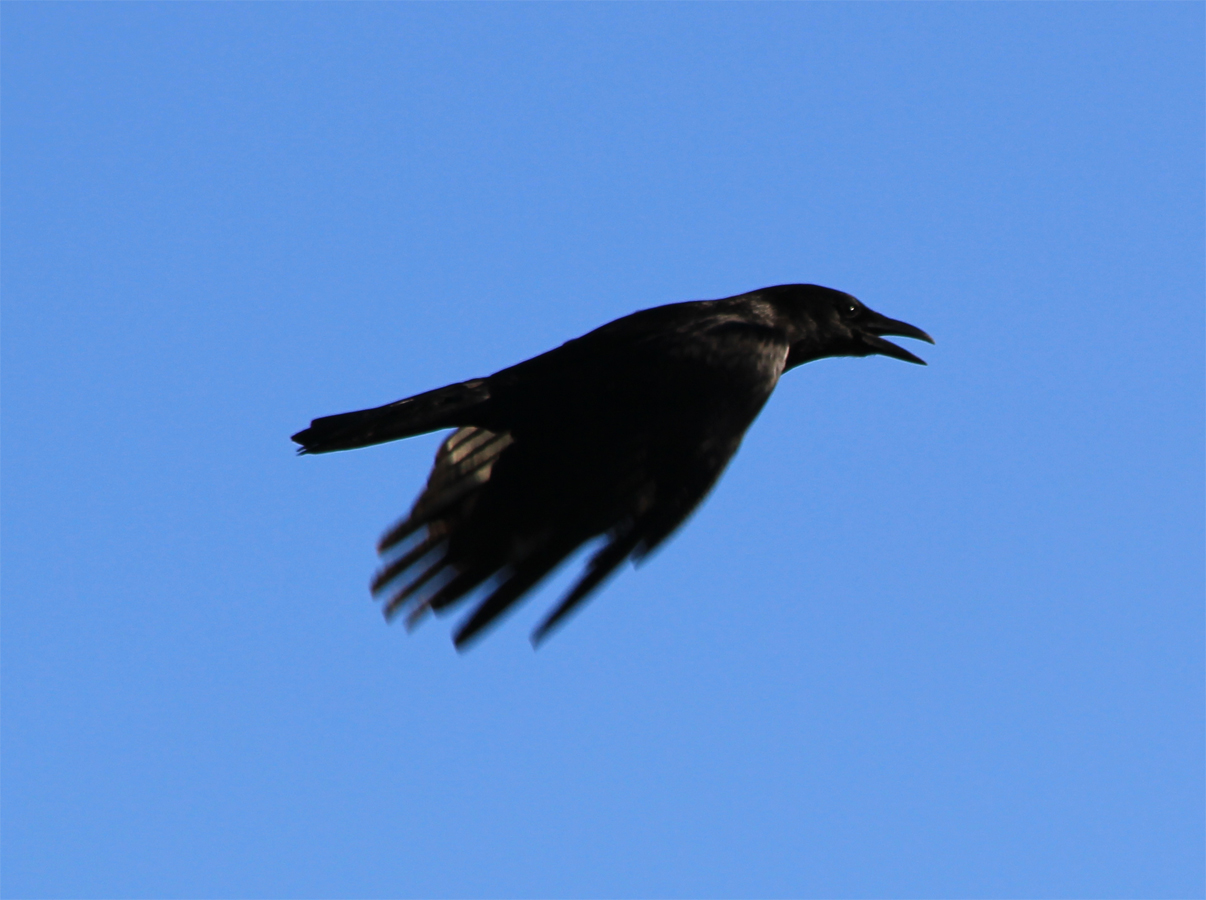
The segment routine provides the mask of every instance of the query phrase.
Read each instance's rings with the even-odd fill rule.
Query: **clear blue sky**
[[[1199,4],[704,5],[5,4],[3,30],[3,892],[7,897],[1202,897],[1203,889],[1204,6]],[[295,458],[288,436],[316,416],[372,405],[502,368],[637,308],[803,280],[838,287],[935,335],[927,369],[887,359],[821,361],[787,375],[716,491],[679,535],[641,570],[627,570],[537,653],[526,638],[569,570],[463,657],[440,620],[411,635],[384,623],[367,593],[375,539],[420,489],[439,435],[325,458]]]

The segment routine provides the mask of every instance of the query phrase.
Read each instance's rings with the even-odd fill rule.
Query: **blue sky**
[[[3,894],[10,897],[1198,897],[1203,895],[1203,129],[1203,5],[1102,4],[646,5],[6,4],[3,31]],[[409,634],[384,624],[367,593],[375,540],[420,489],[439,436],[317,458],[295,458],[288,437],[314,416],[374,405],[507,366],[638,308],[803,280],[837,287],[936,336],[926,369],[887,359],[819,361],[787,375],[708,503],[648,565],[624,572],[537,653],[526,636],[573,570],[569,568],[465,656],[454,652],[445,620]]]

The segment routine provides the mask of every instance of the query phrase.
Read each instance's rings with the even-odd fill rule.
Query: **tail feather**
[[[291,439],[302,446],[298,453],[307,454],[353,449],[412,436],[449,427],[472,424],[466,417],[491,398],[486,379],[475,379],[420,394],[379,407],[319,418],[312,421],[310,427],[294,435]]]

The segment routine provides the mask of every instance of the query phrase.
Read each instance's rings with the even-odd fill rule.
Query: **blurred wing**
[[[706,496],[740,444],[744,432],[772,391],[786,354],[786,345],[764,329],[724,320],[702,332],[707,341],[697,343],[680,335],[665,348],[643,343],[576,358],[590,345],[584,338],[490,378],[492,423],[459,428],[440,447],[427,485],[407,517],[383,537],[378,548],[386,561],[373,582],[373,593],[387,595],[384,611],[391,618],[409,606],[408,625],[413,625],[429,610],[444,611],[489,580],[493,588],[454,634],[457,647],[463,648],[584,543],[604,535],[608,540],[590,560],[581,578],[532,634],[538,644],[630,557],[644,557],[675,531]]]

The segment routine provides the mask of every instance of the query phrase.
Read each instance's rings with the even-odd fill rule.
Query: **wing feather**
[[[772,330],[713,320],[700,350],[690,342],[645,341],[611,349],[609,367],[574,356],[586,346],[586,337],[489,378],[491,423],[459,427],[440,445],[427,484],[407,516],[384,535],[379,545],[384,563],[372,586],[378,593],[401,581],[384,607],[388,618],[413,603],[406,622],[411,628],[429,611],[447,610],[493,579],[493,587],[455,631],[455,645],[464,649],[583,543],[607,534],[611,539],[592,557],[580,579],[536,629],[531,640],[538,645],[627,559],[644,557],[675,531],[705,497],[738,447],[742,435],[775,385],[787,349]],[[741,352],[724,356],[727,345],[741,344]],[[406,542],[418,531],[422,537],[407,549]],[[750,343],[764,348],[751,355]]]

